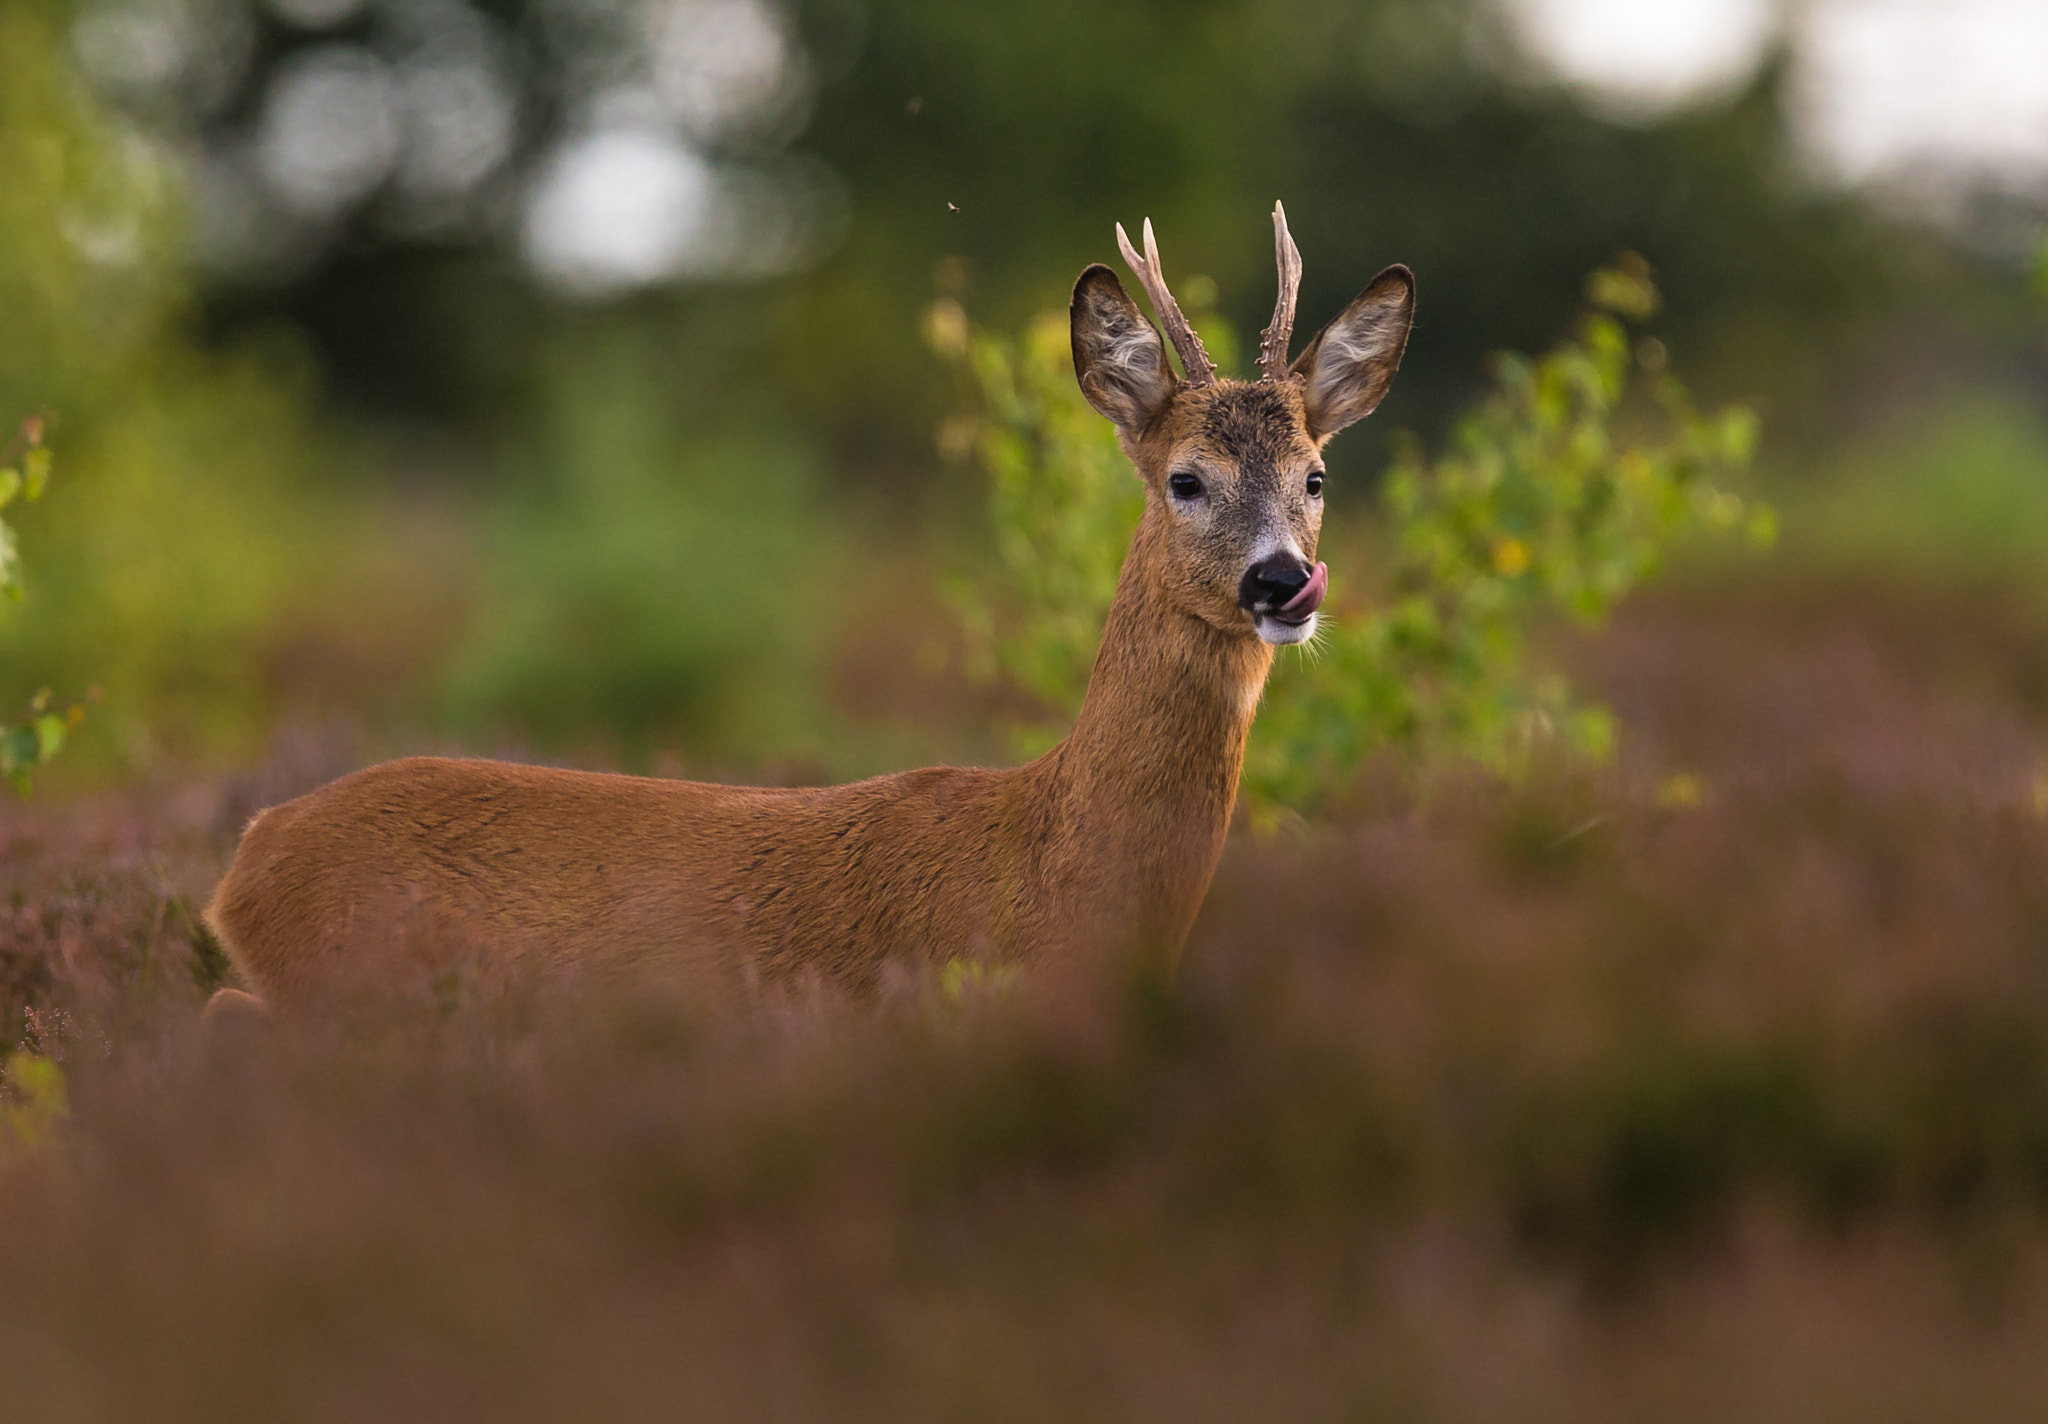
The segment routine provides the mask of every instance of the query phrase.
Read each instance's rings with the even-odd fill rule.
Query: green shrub
[[[84,716],[83,706],[55,707],[52,693],[44,688],[31,699],[27,709],[0,728],[0,774],[10,779],[26,795],[34,771],[57,755],[70,731]],[[45,420],[35,416],[23,423],[14,441],[0,455],[0,514],[18,499],[30,503],[40,500],[53,468],[53,457],[45,442]],[[0,516],[0,592],[17,601],[22,597],[21,566],[15,531],[5,518]]]
[[[1334,599],[1315,644],[1278,665],[1247,757],[1246,790],[1256,813],[1310,810],[1380,748],[1513,770],[1538,743],[1560,741],[1596,756],[1608,752],[1613,730],[1604,710],[1575,701],[1560,679],[1529,662],[1530,631],[1554,613],[1596,621],[1646,576],[1685,530],[1742,528],[1760,542],[1771,538],[1775,521],[1724,486],[1750,459],[1758,424],[1743,406],[1701,416],[1654,339],[1632,344],[1627,323],[1647,320],[1659,304],[1646,264],[1630,255],[1588,280],[1589,308],[1570,337],[1542,358],[1501,357],[1493,390],[1456,425],[1445,453],[1430,461],[1412,439],[1401,440],[1374,526],[1325,528],[1325,547],[1366,546],[1382,551],[1370,591]],[[942,446],[976,457],[988,475],[1000,570],[991,596],[963,593],[960,602],[979,671],[1004,675],[1058,715],[1017,729],[1020,751],[1047,746],[1076,709],[1142,494],[1107,425],[1082,401],[1072,377],[1065,314],[1041,315],[1017,342],[970,329],[958,306],[942,301],[928,314],[927,340],[971,378],[973,408],[941,429]],[[1203,333],[1224,367],[1231,344],[1212,318]]]
[[[34,616],[0,609],[0,706],[20,706],[40,687],[103,686],[106,702],[77,741],[85,766],[145,766],[165,751],[241,753],[263,735],[273,718],[268,660],[288,637],[290,591],[333,589],[337,571],[361,545],[337,536],[339,500],[319,494],[332,472],[331,441],[311,422],[311,366],[289,339],[208,352],[194,342],[178,162],[111,115],[78,74],[68,34],[69,5],[0,5],[0,302],[9,338],[0,345],[0,410],[62,410],[65,422],[65,518],[43,523],[38,509],[21,517],[33,543]]]
[[[985,681],[1000,675],[1062,714],[1078,709],[1130,533],[1143,506],[1143,493],[1106,422],[1079,397],[1073,378],[1066,313],[1047,312],[1035,317],[1017,341],[970,329],[959,304],[942,300],[927,313],[926,336],[935,351],[963,366],[973,378],[979,406],[940,428],[940,445],[951,456],[975,455],[989,478],[989,505],[1001,571],[988,586],[957,577],[948,589],[967,636],[970,674]],[[1035,755],[1064,733],[1061,722],[1029,722],[1012,729],[1021,752]]]
[[[778,435],[712,435],[691,419],[657,355],[632,339],[610,338],[555,368],[531,428],[506,469],[508,494],[491,511],[479,612],[444,676],[444,705],[453,729],[470,738],[519,737],[552,751],[602,751],[637,767],[678,745],[697,757],[739,761],[801,745],[817,726],[814,622],[830,543],[818,506],[814,462],[802,444]]]

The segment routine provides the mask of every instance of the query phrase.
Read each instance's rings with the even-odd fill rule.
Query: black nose
[[[1285,605],[1308,584],[1313,572],[1311,565],[1290,554],[1277,554],[1252,565],[1244,574],[1240,584],[1239,604],[1246,611],[1271,611]]]

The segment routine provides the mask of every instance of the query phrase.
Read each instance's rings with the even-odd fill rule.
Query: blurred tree
[[[457,727],[560,737],[572,726],[629,747],[736,726],[804,726],[801,693],[757,672],[775,658],[805,666],[800,610],[752,643],[727,637],[681,566],[743,550],[754,567],[821,537],[808,489],[906,502],[937,492],[965,515],[976,491],[940,477],[931,439],[948,387],[916,329],[936,287],[1002,330],[1060,302],[1083,264],[1111,255],[1110,222],[1154,216],[1175,278],[1213,277],[1224,316],[1248,331],[1263,323],[1273,284],[1265,211],[1285,196],[1308,261],[1303,323],[1330,315],[1388,259],[1421,273],[1421,322],[1383,423],[1437,440],[1483,381],[1485,351],[1535,348],[1566,322],[1584,270],[1620,247],[1644,252],[1665,280],[1668,332],[1708,398],[1758,395],[1782,450],[1851,423],[1837,386],[1854,363],[1963,368],[1942,354],[1958,333],[2005,360],[2017,325],[2009,293],[1940,248],[1804,183],[1787,154],[1781,64],[1732,100],[1631,127],[1601,119],[1516,64],[1489,0],[1146,0],[1110,7],[1055,0],[228,0],[19,0],[0,16],[7,90],[0,98],[0,291],[14,339],[0,355],[0,408],[67,414],[68,517],[36,530],[49,617],[0,620],[0,699],[103,681],[102,746],[238,745],[269,722],[280,660],[308,624],[420,627],[371,501],[361,432],[398,433],[382,466],[410,485],[469,477],[494,508],[485,584],[442,705]],[[1337,506],[1370,493],[1384,443],[1362,438],[1337,452]],[[575,364],[620,350],[653,367],[591,387]],[[759,507],[730,504],[718,461],[759,471]],[[666,205],[669,237],[649,245],[645,204]],[[550,649],[576,653],[579,677],[549,676]],[[751,687],[729,707],[690,688]],[[712,518],[745,535],[706,543]]]
[[[318,578],[321,509],[300,483],[320,462],[304,411],[305,381],[271,351],[211,357],[192,354],[181,327],[190,307],[178,258],[176,188],[166,153],[107,120],[66,64],[68,7],[53,0],[26,0],[0,12],[0,302],[10,338],[0,345],[0,408],[61,410],[66,424],[66,495],[61,519],[44,520],[42,507],[23,513],[39,554],[25,581],[61,595],[37,600],[30,619],[9,608],[0,624],[0,705],[22,705],[38,687],[105,687],[108,713],[90,724],[98,749],[145,757],[161,737],[190,746],[239,744],[257,731],[263,703],[261,655],[275,629],[285,572]]]
[[[1593,115],[1517,62],[1495,6],[1480,0],[1309,0],[1283,7],[1240,0],[1102,5],[1040,0],[961,6],[948,0],[628,1],[598,6],[559,0],[383,0],[251,10],[240,0],[180,0],[216,51],[250,57],[226,91],[191,101],[214,178],[239,172],[243,205],[276,212],[283,256],[246,257],[209,300],[217,331],[287,316],[313,334],[342,391],[368,411],[491,427],[513,421],[548,375],[547,346],[594,325],[660,326],[715,312],[734,332],[694,358],[691,380],[733,391],[773,384],[785,409],[827,443],[841,476],[866,488],[920,489],[933,467],[926,439],[940,396],[914,327],[937,273],[973,287],[977,312],[1007,328],[1057,299],[1083,264],[1110,255],[1109,223],[1153,215],[1175,271],[1218,278],[1226,314],[1248,330],[1262,322],[1272,280],[1263,213],[1284,196],[1308,259],[1304,319],[1335,313],[1367,274],[1398,258],[1422,275],[1422,324],[1388,422],[1438,434],[1476,389],[1485,351],[1539,345],[1569,317],[1580,274],[1617,249],[1642,251],[1665,278],[1671,335],[1698,354],[1698,381],[1713,395],[1770,394],[1780,435],[1829,429],[1832,374],[1886,322],[1920,333],[1965,281],[1935,245],[1881,225],[1851,198],[1816,193],[1789,157],[1780,62],[1734,99],[1631,128]],[[624,301],[559,303],[533,282],[536,212],[570,159],[592,159],[593,137],[617,137],[609,192],[657,188],[680,173],[790,175],[793,152],[824,161],[848,199],[842,238],[819,266],[760,282],[744,242]],[[354,155],[292,147],[287,119],[324,74],[386,141]],[[471,135],[469,186],[433,207],[430,155],[442,132]],[[301,195],[298,209],[261,193],[252,170]],[[489,98],[448,108],[451,75]],[[1347,462],[1375,463],[1368,441]]]
[[[444,711],[454,727],[473,738],[522,738],[550,748],[577,748],[645,770],[653,753],[678,748],[741,763],[816,736],[814,616],[823,602],[830,545],[814,501],[815,460],[764,417],[750,432],[725,429],[707,418],[702,402],[673,381],[664,349],[628,333],[612,333],[562,351],[532,438],[506,448],[506,495],[491,514],[479,609],[444,678]]]

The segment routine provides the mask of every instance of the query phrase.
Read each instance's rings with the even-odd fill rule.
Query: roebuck
[[[1309,640],[1327,587],[1327,568],[1314,560],[1322,520],[1323,443],[1379,404],[1401,360],[1413,313],[1413,278],[1390,266],[1289,365],[1287,355],[1301,262],[1279,205],[1273,213],[1281,289],[1254,383],[1219,377],[1163,280],[1149,221],[1141,257],[1119,225],[1117,239],[1181,359],[1176,377],[1157,331],[1106,266],[1089,266],[1071,296],[1072,353],[1081,391],[1114,425],[1147,493],[1074,732],[1040,759],[1010,770],[928,768],[825,789],[755,789],[540,768],[482,760],[405,759],[362,770],[254,818],[207,916],[245,980],[278,1010],[304,1011],[349,991],[384,992],[437,979],[465,954],[547,975],[661,972],[713,991],[821,983],[871,993],[892,961],[914,969],[985,957],[1058,968],[1120,951],[1178,955],[1223,849],[1250,724],[1277,646]]]

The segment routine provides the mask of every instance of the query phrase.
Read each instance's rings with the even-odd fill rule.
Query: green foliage
[[[0,347],[0,409],[62,409],[66,421],[64,519],[34,528],[34,617],[0,609],[0,705],[21,705],[40,687],[104,686],[107,705],[79,740],[90,761],[144,764],[164,750],[240,750],[268,727],[267,657],[286,639],[286,590],[333,588],[337,563],[357,547],[338,537],[335,501],[313,495],[309,477],[325,471],[332,446],[311,426],[307,367],[287,341],[207,353],[191,342],[176,160],[111,117],[78,76],[67,35],[68,5],[0,6],[0,304],[9,334]],[[17,754],[56,729],[37,714],[6,733]],[[48,473],[46,454],[22,460],[20,497]]]
[[[1057,740],[1080,702],[1127,545],[1145,497],[1109,426],[1080,396],[1074,381],[1067,314],[1051,311],[1035,317],[1016,341],[971,328],[959,304],[945,299],[927,311],[926,343],[970,375],[978,404],[973,412],[954,417],[939,431],[942,450],[955,457],[972,454],[988,474],[990,506],[1001,572],[992,589],[979,581],[955,579],[948,591],[967,634],[970,671],[985,680],[999,674],[1058,713],[1054,720],[1024,723],[1012,729],[1018,750],[1032,756]],[[1215,292],[1213,283],[1195,275],[1180,282],[1183,303],[1220,369],[1235,364],[1235,332],[1205,312]]]
[[[1572,337],[1541,358],[1501,357],[1493,391],[1455,425],[1447,451],[1432,462],[1405,441],[1384,486],[1387,562],[1382,596],[1340,605],[1314,655],[1280,664],[1248,761],[1247,789],[1270,801],[1301,808],[1381,745],[1470,758],[1500,770],[1514,767],[1538,744],[1560,736],[1586,754],[1605,756],[1614,733],[1605,709],[1575,703],[1561,680],[1530,668],[1526,650],[1531,629],[1551,613],[1595,623],[1656,568],[1672,541],[1688,529],[1744,530],[1759,544],[1772,540],[1776,521],[1718,482],[1748,464],[1757,438],[1757,418],[1744,406],[1702,417],[1653,338],[1632,348],[1624,320],[1654,314],[1658,296],[1640,259],[1625,259],[1587,284],[1592,307]]]
[[[638,766],[681,743],[694,753],[743,759],[788,748],[813,729],[815,648],[808,616],[820,603],[827,543],[807,450],[768,435],[705,437],[687,416],[687,394],[659,375],[665,363],[634,339],[607,340],[556,367],[534,425],[507,469],[512,493],[494,511],[477,618],[445,675],[445,704],[455,728],[472,737],[520,735],[552,750],[602,750]]]
[[[71,731],[85,717],[82,704],[54,708],[52,692],[45,687],[32,698],[26,711],[0,727],[0,775],[8,778],[23,795],[28,792],[34,771],[57,756]],[[0,456],[0,515],[18,498],[28,504],[39,500],[48,483],[54,460],[45,442],[46,422],[38,416],[25,420],[16,438]],[[22,598],[21,566],[14,528],[0,516],[0,592],[17,601]]]
[[[1962,393],[1862,432],[1813,464],[1804,480],[1787,488],[1782,501],[1798,532],[1797,553],[1808,564],[1874,571],[1893,578],[1903,575],[1975,581],[1991,578],[2038,584],[2043,571],[2042,549],[2048,546],[2048,424],[2030,402],[1993,389]]]
[[[28,504],[40,499],[52,469],[51,453],[44,444],[45,422],[38,416],[25,420],[13,441],[0,456],[0,515],[19,498]],[[0,591],[18,602],[22,597],[21,567],[15,530],[4,517],[0,517]]]
[[[31,700],[26,710],[0,728],[0,775],[7,777],[21,794],[28,794],[35,771],[55,758],[87,713],[82,703],[55,706],[52,692],[47,688],[39,691]]]
[[[948,590],[968,635],[970,670],[984,679],[999,673],[1054,709],[1078,708],[1128,540],[1145,498],[1105,421],[1075,392],[1065,313],[1041,313],[1016,342],[971,329],[956,302],[936,304],[927,315],[927,337],[936,351],[966,366],[982,400],[977,417],[957,419],[941,430],[941,444],[956,455],[972,451],[988,474],[990,506],[1001,573],[994,590],[1004,602],[1001,614],[978,583],[957,578]],[[1015,729],[1021,751],[1034,754],[1062,733],[1053,725],[1029,724]]]
[[[1589,310],[1571,337],[1542,358],[1502,357],[1492,392],[1457,424],[1445,453],[1432,462],[1407,440],[1389,474],[1376,530],[1325,529],[1326,545],[1369,544],[1385,550],[1375,590],[1334,600],[1314,646],[1277,667],[1247,761],[1246,788],[1256,809],[1309,811],[1378,749],[1475,760],[1500,770],[1515,769],[1537,743],[1561,738],[1585,753],[1605,755],[1613,734],[1605,711],[1574,702],[1561,680],[1530,666],[1530,632],[1550,614],[1595,621],[1654,570],[1674,539],[1688,529],[1744,530],[1759,543],[1772,538],[1775,519],[1720,483],[1750,461],[1758,425],[1746,407],[1700,415],[1654,339],[1631,345],[1626,321],[1653,316],[1659,300],[1645,263],[1631,256],[1588,280]],[[1063,316],[1040,317],[1019,344],[969,331],[957,309],[941,304],[928,323],[930,344],[969,372],[978,398],[974,415],[949,423],[941,442],[976,454],[988,473],[1002,572],[995,601],[963,600],[984,670],[998,670],[1069,718],[1078,705],[1140,494],[1110,432],[1074,389]],[[1059,728],[1050,722],[1021,729],[1025,750],[1048,743]]]
[[[0,1154],[15,1147],[33,1150],[45,1144],[70,1110],[66,1082],[59,1063],[36,1055],[24,1048],[13,1051],[0,1065]]]

